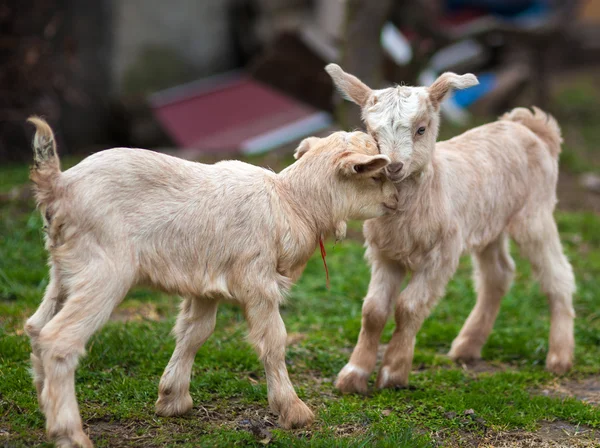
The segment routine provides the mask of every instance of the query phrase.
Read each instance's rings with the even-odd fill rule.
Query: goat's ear
[[[446,72],[437,78],[437,79],[428,89],[430,99],[436,111],[445,97],[455,89],[464,89],[479,84],[476,75],[470,74],[459,75],[450,72]]]
[[[379,155],[371,156],[358,153],[354,153],[340,161],[340,169],[343,174],[349,176],[367,176],[372,175],[382,169],[390,163],[390,159],[384,155]]]
[[[309,137],[302,140],[299,145],[296,149],[294,153],[294,158],[297,160],[302,157],[305,153],[309,151],[312,146],[320,139],[316,137]]]
[[[328,64],[325,69],[332,79],[339,92],[347,99],[363,107],[367,102],[372,93],[371,89],[356,77],[343,71],[341,67],[335,64]]]

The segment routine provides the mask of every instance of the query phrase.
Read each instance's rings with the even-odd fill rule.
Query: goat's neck
[[[423,167],[409,175],[406,179],[402,180],[398,186],[398,191],[401,201],[401,202],[415,200],[424,194],[428,194],[428,192],[432,187],[436,180],[438,174],[436,167],[437,164],[432,160]]]
[[[291,170],[287,170],[279,174],[278,189],[288,220],[294,229],[303,235],[297,235],[293,237],[312,242],[316,245],[320,238],[327,236],[337,229],[340,220],[335,218],[331,195],[329,194],[330,186],[320,185],[322,179],[317,176],[306,177]]]

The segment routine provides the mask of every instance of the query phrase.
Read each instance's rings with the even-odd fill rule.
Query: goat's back
[[[64,229],[73,239],[91,239],[105,251],[129,255],[137,268],[140,279],[170,291],[186,294],[206,293],[225,294],[232,274],[242,277],[245,267],[260,264],[261,257],[274,258],[272,239],[264,236],[275,234],[270,210],[274,173],[258,167],[235,161],[220,162],[214,165],[200,164],[141,149],[116,148],[97,153],[61,174],[60,182],[66,198],[61,203]]]
[[[401,198],[400,214],[369,221],[365,227],[365,233],[368,243],[376,246],[391,259],[409,260],[417,266],[419,259],[451,235],[459,232],[463,250],[485,246],[503,232],[514,216],[525,211],[552,210],[556,202],[557,162],[544,141],[524,125],[512,121],[500,120],[470,130],[450,140],[437,143],[431,172],[425,172],[422,178],[407,179],[398,186]]]

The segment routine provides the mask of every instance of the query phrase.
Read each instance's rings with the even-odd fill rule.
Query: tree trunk
[[[390,15],[394,0],[347,0],[343,50],[340,64],[344,70],[358,77],[370,87],[377,88],[382,81],[381,76],[383,64],[383,53],[380,41],[381,30]],[[345,129],[350,129],[360,125],[360,109],[355,105],[343,100],[338,96],[338,103],[336,109],[338,121]]]

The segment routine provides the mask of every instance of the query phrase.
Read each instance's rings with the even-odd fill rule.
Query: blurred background
[[[44,116],[55,129],[62,156],[75,161],[95,151],[114,146],[131,146],[155,149],[190,159],[209,161],[225,158],[243,158],[278,169],[289,162],[293,147],[302,137],[361,127],[358,106],[339,99],[323,66],[334,61],[374,88],[395,84],[428,85],[443,71],[476,73],[481,85],[457,93],[443,105],[444,124],[440,138],[448,138],[468,128],[491,120],[511,107],[537,105],[555,114],[566,136],[559,193],[562,208],[600,211],[600,132],[597,121],[600,111],[600,0],[170,0],[5,0],[0,5],[0,163],[6,165],[29,163],[31,130],[23,124],[30,113]],[[22,193],[14,191],[2,194],[5,200]]]

